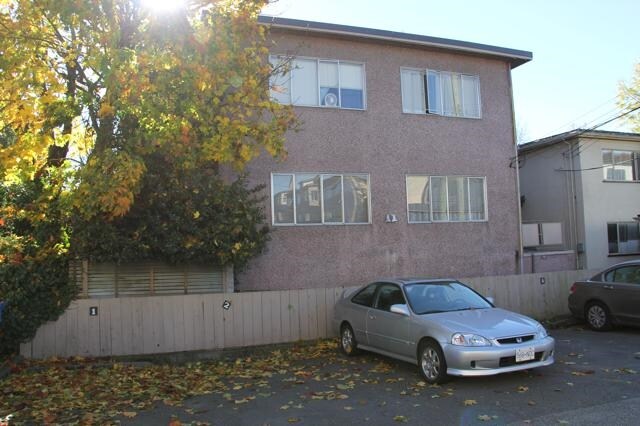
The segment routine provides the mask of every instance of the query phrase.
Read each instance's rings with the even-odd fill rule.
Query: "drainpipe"
[[[565,141],[569,148],[568,161],[569,171],[569,183],[570,205],[570,213],[569,218],[572,223],[568,224],[572,227],[573,239],[571,242],[575,252],[575,266],[576,270],[580,270],[580,255],[578,252],[578,235],[577,212],[576,191],[574,159],[573,153],[574,151],[573,147],[574,143],[569,141]],[[575,152],[579,152],[579,145],[578,148]]]
[[[515,118],[515,111],[513,95],[513,88],[512,83],[511,68],[510,64],[507,64],[508,78],[508,82],[511,101],[512,125],[512,133],[514,145],[515,157],[516,187],[518,220],[518,262],[519,274],[524,274],[524,268],[523,243],[522,230],[522,220],[521,201],[519,173],[519,160],[517,138],[517,134]]]

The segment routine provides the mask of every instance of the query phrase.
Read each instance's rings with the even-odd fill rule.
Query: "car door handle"
[[[615,288],[611,285],[604,285],[603,288],[608,289],[612,289]]]
[[[377,318],[373,315],[369,315],[369,319],[374,320]]]

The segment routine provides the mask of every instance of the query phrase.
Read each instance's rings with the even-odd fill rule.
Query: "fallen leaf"
[[[573,371],[571,374],[575,376],[584,376],[593,374],[596,372],[593,370],[586,370],[582,371]]]
[[[408,418],[405,416],[401,415],[397,415],[393,417],[393,420],[397,422],[401,422],[404,423],[408,422]]]
[[[344,408],[343,406],[344,410],[349,411],[353,410],[353,407],[351,406],[344,406]]]
[[[477,418],[478,420],[486,422],[491,420],[491,416],[485,414],[483,415],[478,415]]]
[[[136,417],[137,413],[138,412],[127,411],[122,413],[123,416],[128,418],[132,418]]]
[[[531,400],[529,402],[528,400],[528,405],[530,406],[534,406],[538,404],[535,401]]]
[[[517,390],[519,393],[523,393],[528,391],[530,389],[526,386],[519,386]]]
[[[300,419],[296,417],[291,417],[287,419],[288,423],[296,423],[300,421]]]
[[[464,401],[464,406],[469,406],[476,405],[477,403],[477,401],[472,399],[469,399]]]

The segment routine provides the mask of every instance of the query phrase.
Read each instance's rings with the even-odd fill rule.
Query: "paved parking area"
[[[182,423],[222,425],[338,425],[379,424],[447,425],[532,424],[536,425],[587,424],[636,425],[640,416],[640,329],[621,329],[605,333],[595,333],[580,326],[550,331],[556,339],[556,365],[540,369],[483,378],[456,378],[441,387],[429,386],[421,380],[415,366],[368,353],[348,359],[333,350],[320,351],[314,356],[294,360],[284,368],[262,376],[228,377],[228,391],[194,397],[185,401],[180,408],[157,403],[154,409],[138,412],[134,418],[120,417],[122,424],[167,424],[173,419]],[[252,359],[244,359],[248,366]]]

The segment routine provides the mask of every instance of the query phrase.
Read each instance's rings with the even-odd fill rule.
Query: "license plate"
[[[515,361],[517,362],[521,362],[528,361],[534,359],[535,355],[534,348],[532,347],[527,347],[523,348],[517,348],[516,350],[515,357]]]

